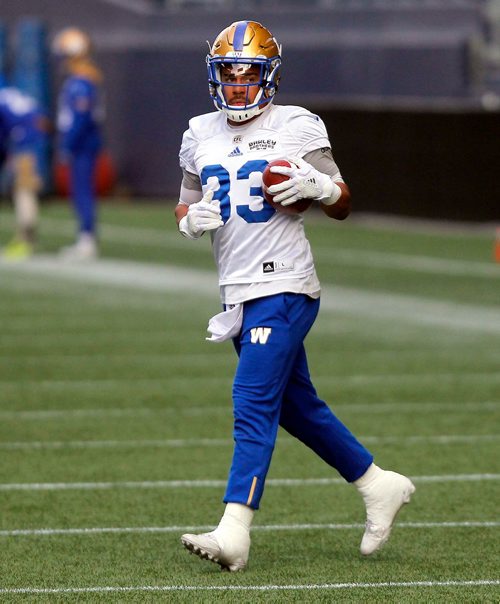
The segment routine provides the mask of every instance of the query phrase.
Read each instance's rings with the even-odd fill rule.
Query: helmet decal
[[[242,21],[237,24],[234,34],[233,43],[234,51],[236,52],[243,51],[243,47],[244,39],[248,24],[246,21]]]

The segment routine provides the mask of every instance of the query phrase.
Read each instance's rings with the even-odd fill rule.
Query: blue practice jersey
[[[101,124],[103,120],[103,105],[98,83],[89,78],[78,75],[72,75],[65,81],[60,94],[57,121],[57,125],[60,137],[60,147],[63,152],[68,152],[72,154],[88,153],[92,154],[97,152],[102,147]]]
[[[10,87],[0,88],[0,149],[3,153],[10,152],[15,153],[30,149],[34,146],[40,135],[39,122],[42,115],[35,99],[23,93],[16,88]]]

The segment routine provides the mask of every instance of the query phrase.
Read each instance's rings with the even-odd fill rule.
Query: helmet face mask
[[[207,57],[207,63],[210,95],[217,109],[222,110],[233,122],[244,122],[261,113],[269,107],[277,90],[280,75],[281,57],[281,49],[270,32],[257,22],[241,21],[232,24],[217,37]]]

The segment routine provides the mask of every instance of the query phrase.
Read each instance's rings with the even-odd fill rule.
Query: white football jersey
[[[204,194],[209,189],[214,189],[214,199],[219,200],[224,226],[211,232],[213,249],[222,292],[232,292],[222,298],[225,303],[237,303],[258,295],[268,295],[282,291],[304,291],[304,281],[319,294],[319,283],[316,278],[312,253],[304,232],[302,215],[288,215],[277,211],[263,199],[262,172],[270,161],[291,156],[303,157],[308,153],[331,145],[322,119],[302,107],[272,105],[269,109],[247,125],[230,126],[224,113],[215,112],[195,117],[189,121],[189,129],[184,133],[180,154],[180,164],[183,169],[199,176]],[[340,173],[333,178],[341,179]]]

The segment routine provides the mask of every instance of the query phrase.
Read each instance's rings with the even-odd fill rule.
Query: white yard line
[[[80,490],[143,489],[209,488],[220,488],[226,486],[226,480],[179,480],[145,481],[90,482],[29,483],[6,483],[0,484],[0,492],[15,491],[49,491]],[[440,483],[500,481],[500,474],[488,473],[480,474],[465,474],[417,476],[411,477],[416,483]],[[276,478],[266,480],[266,487],[285,487],[319,486],[345,484],[345,480],[341,478]]]
[[[435,300],[428,298],[383,292],[376,292],[344,287],[322,286],[321,306],[324,311],[341,312],[360,317],[368,317],[375,320],[389,320],[393,322],[400,321],[409,324],[451,329],[461,331],[482,332],[490,334],[500,334],[500,308]],[[331,329],[337,329],[335,325]]]
[[[465,277],[478,277],[496,279],[500,278],[500,268],[493,263],[489,264],[476,261],[471,261],[437,258],[433,257],[402,254],[387,252],[368,251],[345,248],[336,251],[333,255],[331,250],[318,249],[316,245],[313,249],[313,256],[318,260],[324,260],[334,265],[344,265],[360,267],[368,267],[387,270],[413,271],[414,272]]]
[[[332,250],[314,244],[313,253],[318,260],[325,260],[331,263],[343,265],[373,267],[394,270],[410,270],[424,273],[486,278],[500,278],[500,268],[493,263],[489,264],[478,261],[469,261],[457,259],[448,259],[422,255],[412,255],[389,252],[367,251],[354,248],[343,248],[332,254]],[[129,227],[103,224],[102,229],[103,238],[109,241],[131,243],[148,247],[164,247],[186,250],[186,242],[176,232],[162,232],[155,229]],[[64,219],[44,219],[44,231],[57,235],[66,234],[72,231],[74,226],[72,222]],[[191,246],[191,251],[198,251],[206,255],[209,246]],[[493,246],[494,231],[492,226],[491,234]]]
[[[229,438],[225,439],[217,438],[189,438],[185,439],[155,439],[133,440],[84,440],[62,441],[24,441],[0,442],[0,450],[11,451],[21,450],[26,451],[71,449],[113,449],[146,448],[180,448],[233,446],[233,440]],[[372,444],[418,444],[423,443],[444,445],[455,444],[476,444],[480,442],[494,442],[500,440],[500,434],[460,435],[452,435],[447,435],[377,436],[366,436],[360,435],[359,438],[362,442]],[[295,439],[285,436],[279,436],[279,444],[288,444],[297,443]]]
[[[79,420],[86,417],[93,418],[130,418],[167,415],[181,415],[196,416],[203,415],[205,416],[218,415],[225,413],[231,413],[231,404],[229,401],[226,406],[188,407],[167,407],[163,409],[140,408],[80,409],[27,410],[19,411],[4,411],[0,412],[0,420],[6,421],[11,420],[18,421],[22,420],[31,421],[48,421],[61,419],[62,420],[72,419]],[[500,408],[500,403],[493,408]]]
[[[420,383],[426,380],[436,382],[449,380],[466,382],[468,380],[500,380],[500,371],[492,370],[469,372],[456,370],[457,372],[446,371],[403,373],[356,373],[352,374],[346,373],[315,374],[314,383],[324,382],[331,383],[340,382],[344,385],[351,383],[392,382],[405,384],[415,381]],[[190,385],[198,382],[207,386],[223,384],[232,382],[233,376],[229,375],[211,376],[199,375],[181,376],[169,375],[165,377],[139,378],[133,377],[127,377],[111,379],[105,378],[48,380],[43,378],[22,380],[22,384],[43,386],[52,385],[83,387],[88,384],[97,384],[101,386],[123,384],[129,381],[142,386],[165,383],[170,388],[177,386]],[[20,385],[18,380],[0,380],[0,385]],[[67,358],[72,362],[76,362],[70,356],[61,358],[61,364]],[[104,355],[103,359],[113,359]],[[96,360],[98,364],[99,355]],[[211,359],[207,354],[206,358]],[[92,356],[90,360],[95,360]]]
[[[22,274],[36,275],[84,283],[94,283],[111,286],[127,287],[133,290],[140,290],[166,292],[191,291],[196,292],[200,295],[218,295],[217,279],[214,272],[163,266],[131,261],[102,259],[93,262],[81,263],[65,262],[55,256],[41,255],[33,258],[26,262],[11,263],[0,260],[0,270]]]
[[[491,334],[500,334],[500,308],[494,307],[435,300],[427,298],[384,292],[375,292],[352,288],[327,286],[322,288],[322,306],[325,311],[342,312],[352,315],[395,321],[403,321],[407,323]],[[135,289],[162,292],[170,292],[189,291],[197,295],[218,296],[216,277],[213,272],[127,261],[109,260],[102,259],[96,262],[75,264],[61,262],[59,258],[48,256],[38,256],[28,262],[13,264],[0,261],[0,271],[74,281],[82,283],[91,283]]]
[[[233,444],[232,439],[219,439],[202,438],[198,439],[130,440],[125,440],[121,441],[115,440],[94,441],[90,440],[82,441],[54,441],[10,442],[0,442],[0,450],[48,450],[53,449],[57,450],[64,449],[99,449],[103,448],[107,449],[138,448],[167,448],[214,447],[229,446]]]
[[[228,405],[216,406],[193,406],[183,407],[167,406],[163,408],[149,408],[145,407],[129,408],[67,409],[22,410],[0,411],[0,421],[40,421],[79,419],[87,417],[106,418],[129,418],[178,414],[193,416],[202,415],[207,417],[231,412],[231,404],[228,400]],[[497,411],[500,407],[500,401],[480,401],[482,402],[450,403],[427,402],[413,403],[396,402],[392,403],[353,403],[332,405],[333,412],[369,414],[390,413],[398,414],[411,413],[422,413],[426,414],[446,412],[453,413],[482,413],[492,411]],[[81,383],[77,382],[77,387],[81,388]]]
[[[47,536],[61,535],[61,536],[84,535],[89,536],[99,534],[127,534],[170,533],[201,532],[214,529],[211,525],[190,525],[184,526],[134,527],[91,527],[56,529],[47,528],[33,529],[0,530],[0,537]],[[364,523],[335,523],[313,524],[301,524],[261,525],[252,525],[252,532],[261,532],[323,530],[356,530],[364,528]],[[468,521],[436,522],[401,522],[397,524],[398,529],[411,529],[434,528],[441,529],[464,528],[500,528],[500,521]]]
[[[315,383],[333,383],[337,381],[343,384],[365,384],[382,382],[383,383],[398,383],[405,384],[414,382],[421,383],[428,381],[435,382],[441,382],[449,380],[465,382],[469,380],[473,381],[476,380],[482,381],[486,379],[490,381],[496,380],[500,380],[500,371],[483,371],[469,372],[457,370],[456,372],[439,372],[391,373],[365,373],[347,374],[341,375],[333,373],[329,375],[315,375],[314,380]],[[393,354],[397,357],[397,351]],[[199,379],[204,380],[201,376]]]
[[[459,588],[468,587],[493,586],[500,585],[500,579],[479,579],[475,580],[411,581],[360,583],[351,582],[345,583],[310,584],[264,585],[213,585],[209,586],[195,585],[156,585],[122,586],[73,587],[61,588],[37,588],[33,587],[17,588],[0,588],[0,594],[16,594],[33,595],[56,594],[105,593],[147,592],[151,593],[174,592],[258,592],[287,591],[321,591],[367,589],[384,588],[388,589],[401,588],[424,588],[455,587]]]

